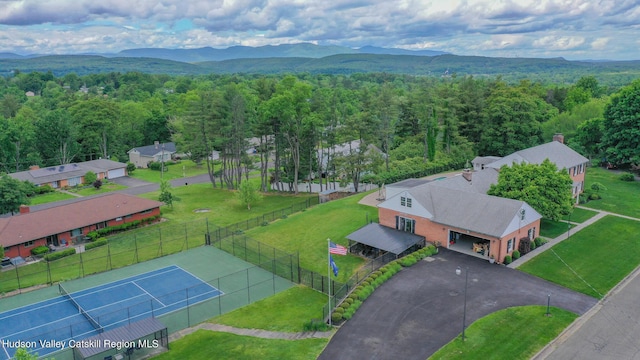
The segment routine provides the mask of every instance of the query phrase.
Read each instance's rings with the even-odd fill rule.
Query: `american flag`
[[[331,254],[342,255],[346,255],[347,253],[347,248],[343,246],[336,244],[332,242],[329,242],[329,253]]]

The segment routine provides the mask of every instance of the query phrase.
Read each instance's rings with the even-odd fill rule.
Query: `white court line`
[[[143,288],[136,283],[135,281],[131,281],[131,283],[138,287],[141,290],[153,299],[157,301],[164,307],[166,307],[166,305],[159,300],[148,292]]]
[[[220,292],[221,295],[224,295],[224,293],[222,290],[215,287],[206,282],[197,276],[193,274],[188,271],[177,265],[173,265],[175,266],[189,275],[200,281],[205,284],[214,289],[215,289]],[[194,286],[196,286],[195,284]]]
[[[90,309],[85,309],[87,312],[101,309],[106,308],[115,304],[116,304],[128,301],[135,298],[145,296],[145,294],[142,294],[127,298],[101,306]],[[146,303],[146,301],[141,301],[130,306],[133,306],[139,304]],[[119,308],[113,311],[114,312],[126,309],[127,307],[123,308]],[[106,315],[111,313],[106,313],[108,314],[103,314]]]
[[[7,359],[11,359],[11,357],[8,352],[6,348],[1,344],[0,345],[4,351],[7,356]]]
[[[50,324],[55,323],[71,318],[75,316],[80,316],[83,318],[85,317],[79,313],[73,315],[58,319],[54,321],[49,322],[45,324],[33,327],[14,333],[7,335],[9,336],[13,336],[17,334],[19,334],[31,331],[31,330],[40,328],[46,326]],[[68,327],[78,323],[71,323],[73,324],[66,325],[66,326],[53,329],[54,330],[56,330]]]
[[[129,278],[120,279],[120,280],[107,283],[96,286],[97,290],[82,294],[83,295],[74,296],[75,299],[80,298],[85,296],[90,295],[96,294],[103,291],[119,287],[130,283],[136,280],[126,280]],[[172,265],[171,268],[165,271],[159,272],[155,274],[142,277],[135,279],[138,280],[145,279],[164,274],[172,271],[179,270],[183,270],[178,267]],[[84,291],[85,290],[81,290],[69,294],[72,295],[76,293]],[[137,276],[132,276],[128,278],[136,277]],[[110,285],[111,286],[103,287],[106,285]],[[122,282],[124,280],[128,281]]]
[[[7,316],[1,317],[0,316],[0,320],[8,319],[13,317],[17,315],[21,315],[30,313],[35,311],[37,312],[41,312],[43,308],[41,307],[39,308],[35,308],[28,310],[13,313],[13,314]],[[60,295],[59,297],[61,297],[63,301],[58,301],[52,302],[48,304],[44,307],[45,309],[50,306],[53,306],[58,304],[65,303],[69,301]],[[22,307],[26,307],[53,300],[51,299],[48,300],[28,305]],[[15,309],[4,311],[6,312],[10,312],[17,309],[13,308]]]

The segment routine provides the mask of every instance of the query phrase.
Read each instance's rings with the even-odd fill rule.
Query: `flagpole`
[[[327,261],[328,259],[328,283],[329,287],[328,292],[328,304],[329,302],[328,310],[329,326],[332,326],[331,312],[332,308],[331,303],[331,261],[330,246],[330,242],[331,242],[330,238],[327,238],[327,248],[328,256]]]

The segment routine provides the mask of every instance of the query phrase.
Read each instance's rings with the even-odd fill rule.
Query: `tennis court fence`
[[[221,295],[203,300],[201,288],[203,283],[185,289],[160,295],[154,295],[154,299],[148,299],[116,310],[112,312],[95,315],[94,309],[82,309],[65,288],[59,285],[60,294],[73,304],[89,321],[80,321],[53,329],[33,337],[22,339],[29,342],[33,341],[37,343],[42,339],[75,339],[84,338],[150,317],[155,317],[166,325],[170,334],[195,325],[199,323],[273,295],[287,288],[291,284],[274,275],[274,272],[267,272],[263,269],[269,266],[266,261],[260,266],[254,266],[222,277],[214,278],[204,282],[215,288],[224,291]],[[181,299],[178,304],[182,305],[180,309],[165,313],[158,302],[169,305],[176,305],[176,299]],[[73,354],[69,351],[55,353],[54,358],[60,360],[73,359]],[[271,266],[276,267],[275,262],[271,260]]]
[[[237,234],[254,227],[262,226],[277,219],[284,217],[318,204],[318,197],[310,197],[296,204],[247,220],[226,227],[220,228],[205,218],[193,221],[176,224],[171,222],[160,223],[108,237],[108,243],[103,246],[84,251],[82,245],[77,248],[77,254],[66,257],[53,261],[41,261],[0,271],[0,294],[44,284],[52,285],[57,282],[80,278],[93,274],[127,266],[164,256],[184,251],[210,243],[211,239],[219,239]]]

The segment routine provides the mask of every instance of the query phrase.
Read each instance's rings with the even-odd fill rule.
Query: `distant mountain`
[[[383,48],[368,46],[358,49],[339,46],[321,46],[309,43],[270,45],[257,47],[235,46],[223,49],[217,49],[209,47],[194,49],[180,49],[146,48],[125,50],[114,55],[118,57],[146,57],[192,63],[208,61],[219,61],[239,59],[288,58],[292,57],[309,58],[321,58],[341,54],[376,54],[430,56],[446,54],[444,52],[427,50],[414,51],[394,48]],[[106,54],[104,56],[115,56]]]
[[[26,57],[17,54],[6,52],[0,52],[0,59],[22,59]]]

